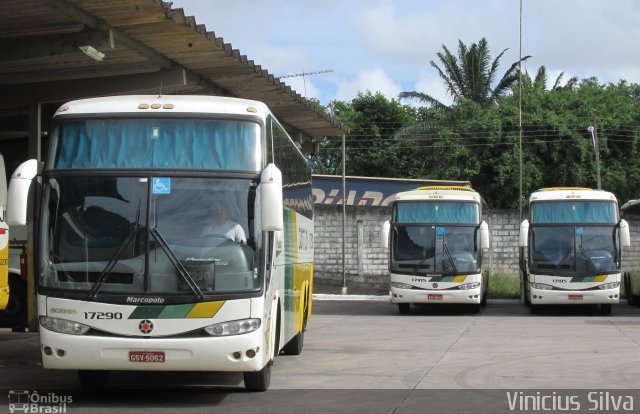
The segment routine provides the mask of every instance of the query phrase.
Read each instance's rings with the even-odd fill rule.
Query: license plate
[[[129,362],[165,362],[165,353],[162,351],[129,351]]]
[[[428,300],[442,300],[443,296],[442,294],[428,294]]]
[[[571,300],[583,300],[583,295],[571,294],[569,296],[568,294],[568,299]]]

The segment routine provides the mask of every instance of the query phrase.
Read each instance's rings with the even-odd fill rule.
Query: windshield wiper
[[[581,252],[585,257],[591,266],[593,274],[594,273],[598,272],[595,264],[592,260],[588,254],[588,253],[584,248],[581,241],[579,248]]]
[[[140,201],[138,204],[136,215],[136,219],[133,230],[129,234],[125,240],[120,246],[112,258],[108,262],[98,278],[89,291],[88,296],[91,299],[95,299],[98,292],[107,279],[112,273],[114,268],[119,261],[122,254],[126,246],[132,241],[139,231],[140,227],[139,223],[140,209]]]
[[[158,228],[154,228],[149,231],[152,235],[160,245],[160,246],[176,269],[181,277],[193,292],[194,296],[197,300],[203,300],[204,295],[196,283],[182,264],[176,256],[173,251],[157,229]]]
[[[443,237],[443,246],[444,250],[448,257],[448,259],[450,263],[452,266],[454,273],[458,273],[457,268],[451,254],[447,244]]]

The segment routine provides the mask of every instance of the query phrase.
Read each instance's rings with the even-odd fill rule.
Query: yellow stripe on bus
[[[460,275],[462,276],[458,276],[454,277],[453,282],[456,283],[460,283],[464,282],[467,276],[468,275]]]
[[[226,301],[216,301],[212,302],[207,302],[197,303],[189,312],[186,316],[186,318],[210,318],[214,316],[224,304]]]
[[[606,281],[607,277],[607,275],[599,275],[594,278],[594,282],[602,282]]]
[[[447,190],[466,191],[474,191],[471,187],[467,186],[423,186],[416,189],[420,191],[429,190]]]

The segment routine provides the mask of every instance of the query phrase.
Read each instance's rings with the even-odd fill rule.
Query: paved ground
[[[0,332],[0,388],[7,390],[24,389],[68,393],[76,398],[68,412],[149,412],[153,411],[210,412],[212,406],[231,412],[424,412],[425,404],[454,412],[465,411],[457,402],[476,412],[508,411],[506,392],[534,392],[539,389],[583,393],[583,408],[587,408],[585,392],[615,392],[634,395],[638,409],[640,403],[640,308],[618,305],[611,316],[602,316],[592,307],[553,307],[539,315],[531,315],[527,308],[512,301],[491,303],[479,313],[442,306],[414,307],[410,315],[399,315],[396,306],[374,297],[359,297],[354,301],[332,300],[344,297],[320,296],[314,301],[314,311],[305,339],[304,352],[299,356],[280,356],[274,365],[270,392],[259,394],[243,393],[241,375],[212,373],[117,373],[112,376],[112,389],[98,396],[79,392],[75,372],[43,370],[39,364],[37,334]]]

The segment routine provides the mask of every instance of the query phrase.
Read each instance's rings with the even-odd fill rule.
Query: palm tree
[[[546,92],[547,76],[546,67],[542,64],[539,68],[534,79],[531,79],[528,73],[523,73],[523,86],[526,88],[531,88],[538,91]],[[574,76],[569,79],[563,86],[562,81],[565,72],[561,72],[557,77],[550,91],[555,91],[572,90],[578,85],[578,78]]]
[[[478,43],[472,43],[469,48],[460,39],[458,45],[458,57],[454,56],[445,45],[442,45],[444,51],[436,53],[442,66],[433,61],[429,63],[435,68],[445,84],[448,92],[452,96],[455,103],[468,99],[484,105],[492,103],[500,96],[507,92],[518,79],[518,66],[521,61],[527,60],[530,56],[523,57],[520,61],[516,61],[504,74],[496,86],[492,87],[496,77],[500,59],[508,49],[504,49],[492,62],[486,38],[482,38]],[[399,93],[399,98],[411,98],[438,107],[447,107],[427,93],[415,92],[403,92]]]

